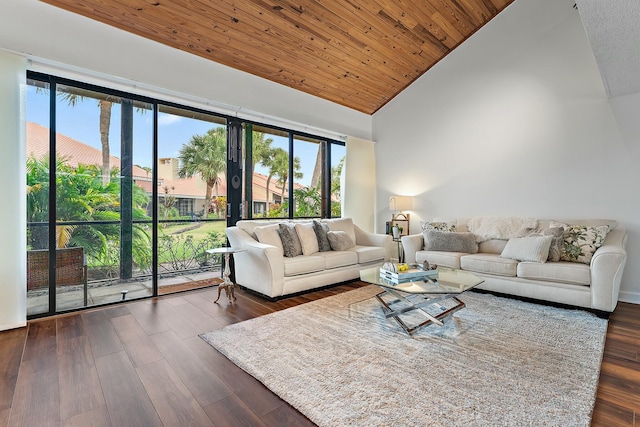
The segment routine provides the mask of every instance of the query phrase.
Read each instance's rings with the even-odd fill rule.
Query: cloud
[[[171,125],[178,122],[182,120],[182,117],[174,115],[168,114],[159,114],[158,117],[158,125],[162,126],[165,125]]]

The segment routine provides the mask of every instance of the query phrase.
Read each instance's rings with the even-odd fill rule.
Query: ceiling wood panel
[[[512,0],[290,0],[42,0],[47,3],[164,44],[296,89],[368,114],[374,113],[505,8]]]

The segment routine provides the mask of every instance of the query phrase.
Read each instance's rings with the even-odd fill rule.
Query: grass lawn
[[[207,237],[208,233],[216,231],[224,234],[226,227],[226,221],[217,221],[213,222],[186,223],[174,224],[166,224],[166,226],[159,227],[161,235],[169,235],[175,233],[186,236],[187,235],[191,235],[197,241],[201,240]],[[190,230],[189,228],[197,224],[201,224],[200,227]],[[186,230],[183,232],[179,231]]]

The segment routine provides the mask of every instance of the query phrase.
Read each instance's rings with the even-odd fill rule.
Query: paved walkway
[[[87,306],[96,306],[119,301],[123,299],[123,290],[125,300],[135,299],[152,296],[152,283],[150,279],[145,281],[135,281],[128,283],[119,283],[99,285],[89,283],[87,295]],[[60,288],[56,295],[57,311],[64,311],[84,307],[84,295],[82,287],[71,287],[69,288]],[[205,280],[220,277],[220,271],[208,271],[200,273],[193,273],[167,278],[160,279],[159,288],[180,285],[188,286],[189,283],[201,282]],[[28,315],[44,313],[48,312],[49,300],[48,292],[43,291],[27,292],[27,311]],[[158,293],[163,294],[161,288]]]

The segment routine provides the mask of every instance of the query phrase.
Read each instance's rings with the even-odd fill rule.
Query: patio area
[[[96,306],[120,301],[137,299],[152,296],[152,284],[151,277],[140,277],[124,283],[119,281],[93,281],[88,283],[87,296],[87,307]],[[215,285],[220,281],[220,267],[215,267],[209,270],[189,272],[159,279],[159,296],[175,292]],[[76,309],[84,307],[84,291],[83,286],[66,286],[57,288],[57,312]],[[27,310],[29,314],[41,314],[49,311],[49,295],[48,290],[33,290],[27,292]]]

